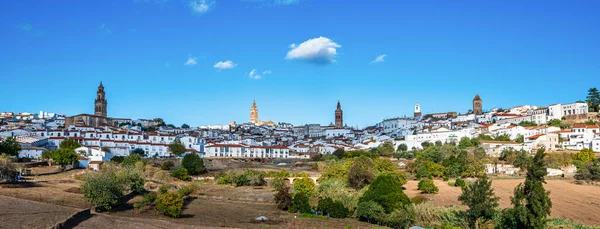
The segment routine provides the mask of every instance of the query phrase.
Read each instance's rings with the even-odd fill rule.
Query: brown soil
[[[600,192],[600,186],[579,185],[575,184],[570,180],[547,180],[547,183],[544,187],[549,191],[553,206],[551,212],[551,217],[559,217],[569,219],[575,222],[580,222],[589,225],[600,225],[600,219],[597,215],[600,210],[600,195],[596,194]],[[418,181],[408,181],[405,192],[410,198],[419,195],[431,198],[434,203],[443,206],[457,206],[461,204],[457,199],[461,193],[461,189],[457,187],[450,187],[447,182],[439,180],[434,180],[439,189],[439,194],[427,195],[421,194],[417,187]],[[492,184],[496,196],[500,197],[500,207],[511,207],[510,199],[516,186],[524,181],[523,179],[501,179],[499,180],[493,180]]]
[[[46,228],[53,225],[58,222],[63,220],[70,215],[78,210],[78,209],[31,201],[9,197],[4,196],[0,196],[0,228]]]

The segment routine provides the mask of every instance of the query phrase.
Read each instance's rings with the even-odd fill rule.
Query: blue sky
[[[197,125],[226,124],[230,121],[247,122],[252,99],[256,97],[260,119],[291,122],[296,125],[310,123],[328,124],[333,121],[336,102],[341,101],[346,124],[362,127],[374,124],[384,118],[411,115],[415,103],[420,103],[424,113],[451,111],[467,112],[476,93],[482,96],[484,109],[529,104],[542,106],[585,99],[587,88],[599,86],[600,72],[600,1],[400,1],[390,0],[355,1],[327,0],[221,0],[211,1],[168,0],[40,1],[3,1],[0,15],[0,111],[28,112],[49,111],[69,114],[92,113],[97,84],[102,80],[107,90],[108,114],[112,117],[144,118],[163,117],[168,123]]]

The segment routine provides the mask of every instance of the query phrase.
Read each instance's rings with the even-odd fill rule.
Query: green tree
[[[292,197],[289,191],[291,189],[287,186],[282,186],[275,195],[275,201],[277,204],[277,208],[281,210],[288,210],[288,209],[292,204]]]
[[[538,125],[534,122],[530,121],[520,121],[522,122],[518,123],[518,126],[528,127],[532,126],[536,126]]]
[[[131,154],[127,156],[126,156],[121,163],[121,166],[125,167],[132,166],[130,167],[135,166],[136,162],[141,161],[143,161],[143,157],[138,154]]]
[[[376,176],[375,163],[374,165],[373,160],[365,156],[360,157],[355,159],[351,166],[349,170],[348,177],[348,181],[350,186],[358,190],[362,188],[371,183]]]
[[[385,156],[390,156],[394,153],[395,149],[394,148],[393,143],[389,142],[386,142],[384,143],[378,147],[378,151],[380,155]]]
[[[71,138],[67,138],[60,143],[59,148],[74,149],[75,149],[80,147],[80,144],[75,140]]]
[[[402,189],[402,185],[394,175],[385,173],[376,177],[367,190],[359,200],[359,205],[364,202],[372,201],[381,206],[384,210],[388,214],[394,210],[398,209],[402,206],[410,203],[409,199],[404,193]]]
[[[462,137],[459,142],[458,145],[459,148],[462,149],[466,149],[466,148],[474,146],[473,143],[470,138],[466,137]]]
[[[0,142],[0,154],[5,153],[11,156],[13,156],[17,157],[21,148],[20,144],[16,141],[16,138],[12,137],[8,137],[1,141]]]
[[[422,149],[424,149],[429,148],[427,147],[434,145],[430,143],[431,142],[426,141],[421,143]]]
[[[349,211],[342,203],[338,201],[335,201],[331,198],[322,198],[324,199],[319,199],[318,203],[317,210],[318,211],[322,212],[323,215],[328,214],[333,218],[344,218],[349,215]]]
[[[520,134],[517,134],[517,138],[516,136],[515,142],[520,143],[524,143],[524,136]]]
[[[186,124],[182,124],[181,128],[184,129],[189,129],[190,127],[190,126]]]
[[[343,158],[344,154],[345,154],[345,150],[342,148],[338,148],[340,149],[336,149],[333,153],[333,155],[339,159]]]
[[[406,152],[408,149],[407,145],[403,143],[401,144],[399,144],[397,150],[399,152]]]
[[[438,192],[439,190],[437,186],[434,183],[432,179],[422,179],[418,184],[418,190],[421,190],[422,193],[427,194],[434,194]]]
[[[575,160],[577,160],[583,162],[590,162],[596,159],[595,154],[592,150],[588,148],[584,148],[577,153],[572,155],[572,159]]]
[[[377,171],[381,173],[382,172],[392,172],[396,170],[394,163],[390,160],[386,158],[378,158],[374,160],[374,164]]]
[[[600,93],[597,88],[591,88],[588,90],[588,94],[587,97],[586,97],[589,108],[593,111],[598,112],[600,108]]]
[[[417,156],[417,160],[427,160],[431,161],[435,163],[441,163],[444,158],[444,154],[443,153],[440,149],[440,147],[435,146],[432,146],[428,147],[419,154],[419,156]]]
[[[363,202],[359,202],[357,209],[357,216],[359,220],[368,222],[370,223],[379,221],[385,214],[385,209],[375,201],[361,201]]]
[[[132,154],[136,154],[142,156],[140,157],[145,157],[146,155],[145,151],[141,148],[137,148],[135,149],[130,153]]]
[[[546,228],[547,218],[550,214],[552,203],[549,195],[549,191],[546,191],[542,185],[546,183],[544,176],[547,175],[546,166],[544,158],[545,154],[543,148],[537,151],[527,169],[527,174],[524,184],[519,184],[514,191],[514,195],[511,199],[514,208],[506,209],[503,212],[502,228],[524,228],[541,229]]]
[[[182,160],[182,167],[186,168],[191,175],[196,175],[205,172],[205,168],[203,160],[195,153],[189,153],[184,156]]]
[[[180,167],[173,171],[172,176],[179,179],[183,181],[190,181],[192,180],[191,176],[189,176],[187,169],[183,167]]]
[[[473,183],[469,185],[464,186],[462,190],[462,194],[457,199],[462,202],[462,204],[467,206],[470,208],[465,212],[471,227],[475,227],[476,222],[480,219],[486,220],[490,220],[494,217],[495,213],[495,209],[499,206],[498,202],[499,198],[495,196],[492,186],[492,181],[488,177],[484,175],[477,180]]]
[[[582,163],[578,169],[577,173],[575,177],[578,180],[583,180],[587,182],[588,183],[594,183],[600,181],[600,161],[598,160],[593,160],[595,161],[584,163]]]
[[[95,206],[97,210],[109,210],[121,203],[125,194],[123,194],[124,190],[123,185],[119,183],[119,180],[116,175],[113,171],[104,171],[106,172],[94,173],[90,173],[86,175],[82,184],[82,189],[84,196],[84,198]]]
[[[293,186],[294,188],[294,192],[296,195],[299,194],[303,195],[307,197],[311,197],[314,194],[316,185],[312,179],[307,177],[303,177],[303,178],[296,179]]]
[[[75,152],[73,149],[67,148],[60,148],[58,149],[52,153],[52,160],[57,163],[61,165],[66,165],[75,162],[79,161],[79,157]]]
[[[310,213],[312,209],[311,208],[309,201],[309,197],[302,193],[296,193],[293,198],[291,206],[288,209],[289,212],[291,212]]]
[[[184,152],[185,154],[185,147],[181,142],[179,139],[175,139],[170,145],[169,143],[169,149],[171,152],[172,153],[177,156],[181,156]]]

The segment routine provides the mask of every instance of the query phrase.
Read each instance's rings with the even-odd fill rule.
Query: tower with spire
[[[258,119],[258,111],[255,100],[254,98],[253,103],[250,112],[250,122],[254,124],[258,124],[259,120]]]
[[[335,111],[335,127],[338,128],[343,128],[343,112],[341,108],[340,102],[338,99],[337,108]]]
[[[107,101],[105,95],[104,87],[102,83],[101,81],[97,91],[97,94],[94,105],[95,105],[95,110],[94,115],[98,116],[107,117]]]
[[[479,115],[483,114],[482,107],[482,100],[478,94],[474,97],[473,102],[473,110],[472,110],[475,115]]]

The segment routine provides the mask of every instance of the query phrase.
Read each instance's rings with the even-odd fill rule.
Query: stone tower
[[[258,122],[258,111],[255,100],[253,100],[252,109],[251,107],[250,116],[250,122],[254,124],[257,124]]]
[[[98,116],[107,117],[107,100],[106,100],[104,88],[102,83],[101,81],[97,91],[97,96],[95,100],[95,110],[94,115]]]
[[[475,115],[479,115],[483,114],[482,107],[482,101],[479,95],[477,94],[473,100],[473,112]]]
[[[419,103],[415,104],[414,109],[414,116],[415,118],[420,116],[422,115],[421,112],[421,108],[419,104],[417,104]]]
[[[337,108],[335,112],[335,127],[338,128],[343,128],[343,112],[341,108],[340,102],[338,100],[337,107]]]

